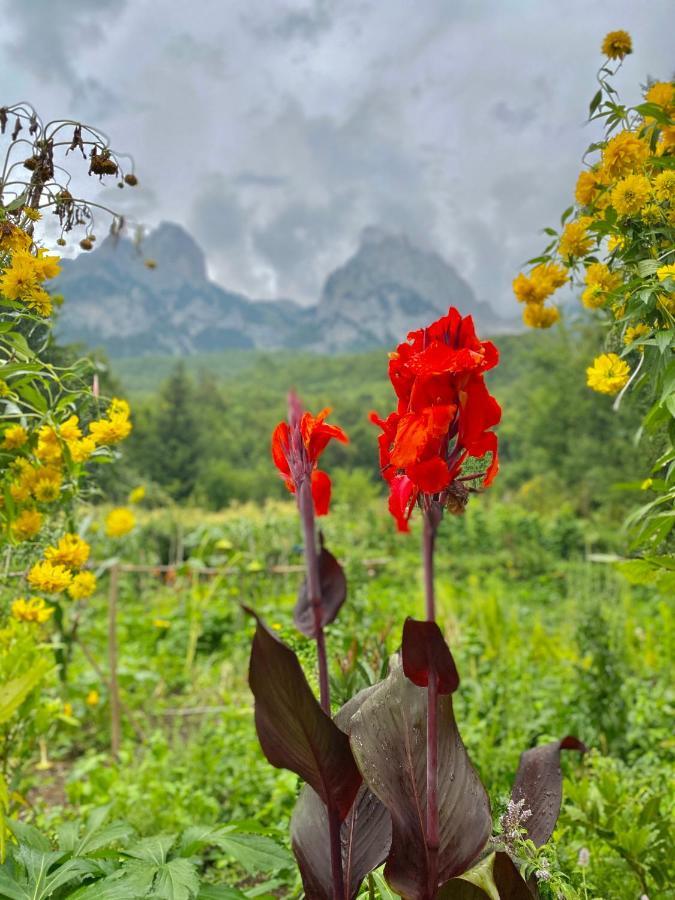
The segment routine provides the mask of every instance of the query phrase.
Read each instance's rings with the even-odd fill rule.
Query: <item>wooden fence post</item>
[[[108,647],[109,681],[110,720],[111,734],[111,754],[116,761],[119,756],[121,737],[121,727],[120,700],[118,678],[117,618],[117,607],[119,588],[119,567],[116,563],[110,570],[108,609]]]

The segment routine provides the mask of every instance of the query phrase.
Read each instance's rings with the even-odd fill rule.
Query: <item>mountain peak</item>
[[[494,332],[505,325],[488,306],[477,301],[469,285],[438,254],[418,248],[407,236],[372,227],[365,229],[356,253],[328,277],[317,306],[303,308],[289,301],[254,301],[209,282],[204,254],[190,234],[179,225],[163,221],[139,245],[126,237],[102,241],[98,249],[66,262],[55,286],[67,299],[59,319],[58,332],[63,338],[106,347],[113,356],[163,353],[182,354],[233,347],[270,349],[287,347],[333,352],[396,344],[413,328],[437,318],[453,305],[476,317],[479,328]],[[156,263],[155,268],[144,265],[150,259]]]

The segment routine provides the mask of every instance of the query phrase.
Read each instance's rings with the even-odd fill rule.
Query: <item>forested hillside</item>
[[[234,353],[197,355],[177,363],[169,358],[131,359],[112,365],[113,376],[119,379],[133,402],[135,426],[130,442],[126,479],[151,478],[163,492],[179,502],[190,500],[216,510],[234,500],[260,500],[269,496],[283,496],[285,488],[269,463],[269,435],[274,425],[284,415],[287,389],[301,385],[308,406],[315,409],[332,403],[334,420],[347,429],[352,443],[329,448],[331,467],[354,473],[358,490],[367,481],[378,485],[376,432],[363,411],[387,409],[392,395],[387,379],[387,355],[381,350],[357,355],[322,357],[310,354],[272,353]],[[502,362],[491,376],[491,385],[504,411],[500,432],[502,444],[502,474],[494,489],[509,496],[517,491],[523,501],[538,507],[569,505],[584,515],[600,505],[608,507],[625,502],[610,488],[613,483],[630,480],[637,454],[631,437],[635,419],[624,408],[615,413],[602,397],[588,390],[583,379],[583,363],[597,338],[590,325],[578,325],[570,330],[538,335],[506,336],[497,340]]]

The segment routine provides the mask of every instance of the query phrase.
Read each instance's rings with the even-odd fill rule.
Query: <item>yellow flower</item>
[[[666,294],[662,294],[657,297],[657,302],[660,307],[669,314],[671,315],[675,314],[675,294],[670,296]]]
[[[0,277],[0,292],[7,300],[19,300],[31,295],[39,288],[31,256],[27,254],[20,256],[15,256],[10,267],[6,269]]]
[[[630,34],[624,30],[616,30],[608,33],[603,40],[601,47],[601,52],[611,59],[622,59],[627,55],[632,53],[632,40]]]
[[[17,449],[23,446],[28,441],[28,434],[25,428],[20,425],[12,425],[5,430],[3,443],[2,445],[3,449]]]
[[[612,204],[619,215],[625,217],[637,215],[648,201],[651,190],[649,179],[643,175],[629,175],[617,183],[614,187],[611,194]]]
[[[598,189],[597,174],[591,171],[585,170],[579,174],[576,185],[575,194],[576,201],[582,206],[586,206],[590,205]]]
[[[605,303],[607,299],[607,295],[601,286],[597,284],[591,284],[582,293],[581,297],[582,303],[586,308],[593,309],[601,308]]]
[[[586,284],[590,286],[598,286],[608,292],[615,290],[622,282],[621,273],[611,272],[607,265],[599,262],[592,264],[587,268],[585,278]]]
[[[171,622],[165,619],[159,618],[153,619],[153,626],[156,628],[165,630],[171,627]]]
[[[62,450],[58,435],[55,429],[49,425],[44,425],[39,429],[38,436],[38,444],[35,453],[39,460],[46,463],[52,462],[57,463],[62,459]]]
[[[124,400],[117,398],[113,398],[106,418],[90,423],[90,433],[98,445],[105,444],[109,445],[117,443],[126,438],[132,430],[132,425],[129,419],[130,411],[129,404]]]
[[[0,248],[3,252],[24,253],[28,251],[32,242],[31,237],[24,231],[20,228],[6,221],[0,224]]]
[[[135,526],[136,522],[135,516],[129,508],[122,507],[111,510],[106,519],[106,532],[109,537],[120,537],[125,535],[131,531]]]
[[[612,395],[618,393],[627,383],[630,377],[630,369],[627,363],[614,353],[599,355],[594,361],[592,366],[587,368],[587,385],[594,390],[601,393]]]
[[[90,457],[96,449],[96,441],[90,436],[86,436],[79,440],[68,442],[68,447],[73,461],[79,463],[84,461]]]
[[[656,149],[656,155],[661,156],[675,146],[675,125],[666,125],[661,127],[661,134],[659,142]]]
[[[587,231],[592,222],[592,218],[587,216],[583,216],[569,223],[564,228],[559,244],[559,250],[560,254],[563,259],[569,259],[573,257],[584,257],[590,250],[593,243],[593,238],[588,235]]]
[[[535,328],[549,328],[559,320],[560,316],[558,309],[555,307],[547,307],[537,304],[527,304],[523,314],[523,321],[528,327]]]
[[[28,600],[24,598],[19,598],[11,604],[11,612],[13,617],[19,621],[42,624],[48,621],[54,612],[54,608],[46,604],[42,598],[32,598]]]
[[[675,84],[668,82],[657,82],[650,87],[646,94],[646,101],[663,107],[667,114],[671,116],[675,113]]]
[[[625,345],[630,345],[651,332],[651,328],[647,325],[643,323],[640,323],[636,325],[627,327],[624,334],[623,341]],[[640,347],[641,351],[644,348]]]
[[[31,221],[38,221],[42,216],[38,209],[28,206],[24,206],[22,211],[27,218]]]
[[[23,298],[26,306],[30,309],[34,310],[37,314],[46,317],[52,312],[52,301],[50,296],[42,287],[37,287],[30,295]]]
[[[52,502],[58,498],[60,494],[62,479],[61,473],[56,469],[52,467],[44,467],[38,471],[32,488],[32,492],[36,499],[41,502]]]
[[[98,705],[100,700],[100,696],[98,690],[93,689],[88,692],[85,700],[86,704],[91,707],[94,707]]]
[[[41,529],[43,517],[41,513],[34,509],[23,509],[12,524],[12,532],[15,538],[20,541],[28,540],[36,535]]]
[[[97,585],[97,581],[95,576],[92,572],[86,571],[82,571],[74,576],[72,582],[68,588],[68,594],[74,600],[85,599],[91,596],[95,592]]]
[[[45,558],[54,564],[61,564],[69,568],[78,569],[84,565],[89,557],[90,553],[90,547],[88,543],[82,539],[79,535],[71,533],[66,533],[58,542],[56,547],[53,546],[47,547],[44,553]]]
[[[640,486],[641,490],[645,491],[651,488],[653,484],[653,480],[652,478],[648,478],[643,480]]]
[[[7,383],[4,379],[0,379],[0,397],[6,397],[11,393],[11,389]]]
[[[624,236],[620,235],[610,235],[608,242],[608,252],[611,253],[617,250],[623,249],[625,242]]]
[[[673,203],[675,200],[675,169],[670,169],[662,172],[657,175],[654,180],[654,194],[659,201]]]
[[[649,201],[642,209],[640,212],[640,217],[646,224],[654,225],[662,222],[665,218],[664,210],[657,204]]]
[[[563,267],[554,263],[540,264],[531,271],[529,277],[521,273],[513,281],[514,294],[520,302],[531,303],[541,303],[559,287],[565,284],[568,279],[566,271]]]
[[[36,590],[40,590],[49,593],[61,593],[69,587],[72,581],[72,573],[62,565],[54,565],[50,562],[46,560],[34,564],[28,575],[28,581]]]
[[[79,440],[82,436],[81,430],[79,427],[79,418],[75,415],[71,415],[69,418],[59,425],[59,431],[61,438],[68,443]]]
[[[146,491],[144,486],[140,485],[133,489],[129,494],[128,499],[129,503],[134,504],[140,503],[144,499]]]
[[[71,719],[73,715],[73,708],[71,702],[65,702],[63,706],[63,714]]]
[[[623,131],[611,138],[607,143],[602,154],[602,170],[611,181],[631,173],[643,166],[649,154],[649,146],[631,131]]]
[[[49,280],[58,276],[61,270],[60,261],[60,257],[48,255],[44,249],[39,249],[35,267],[37,277],[41,280]]]
[[[656,273],[659,281],[664,282],[667,278],[671,278],[675,282],[675,263],[671,264],[665,265],[657,269]]]

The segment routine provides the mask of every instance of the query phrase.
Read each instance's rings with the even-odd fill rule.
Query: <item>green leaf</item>
[[[658,260],[650,259],[642,259],[637,264],[638,272],[642,278],[655,274],[660,265]]]
[[[562,214],[561,219],[561,225],[564,225],[567,220],[572,214],[574,211],[574,206],[572,205],[567,208]]]
[[[18,709],[31,692],[35,689],[49,667],[49,663],[45,660],[38,660],[30,670],[0,686],[0,724],[4,724]]]
[[[383,877],[382,870],[375,870],[372,874],[376,886],[381,900],[395,900],[400,896],[393,892]]]
[[[671,121],[663,107],[655,103],[645,102],[634,107],[634,110],[644,117],[649,117],[654,119],[659,123],[668,125]]]
[[[18,842],[41,852],[49,852],[53,849],[48,838],[32,825],[16,820],[10,820],[7,824]]]
[[[129,848],[124,851],[127,856],[159,866],[165,863],[169,852],[175,843],[176,839],[176,835],[158,835],[139,840],[133,847]]]
[[[246,900],[247,895],[238,890],[237,888],[217,885],[202,885],[197,896],[197,900]]]
[[[217,845],[218,836],[224,833],[226,828],[231,828],[231,826],[221,826],[195,825],[187,828],[181,836],[179,848],[179,855],[187,857],[194,855],[210,845]]]
[[[229,832],[220,835],[212,842],[222,850],[230,855],[251,874],[256,874],[260,872],[274,872],[279,870],[294,867],[293,859],[286,849],[271,838],[261,835]]]
[[[4,873],[0,872],[0,897],[7,900],[32,900],[32,896],[27,889],[17,882],[12,878]]]
[[[170,900],[194,900],[200,887],[197,867],[186,859],[176,858],[163,865],[159,868],[154,888],[155,896]]]
[[[602,91],[603,90],[599,89],[592,99],[589,105],[589,117],[593,115],[593,114],[599,106],[602,100]]]

